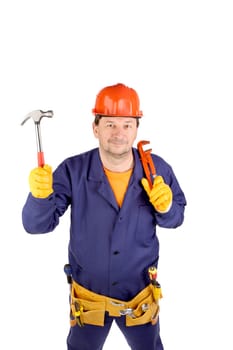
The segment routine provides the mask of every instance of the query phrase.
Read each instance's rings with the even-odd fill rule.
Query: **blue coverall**
[[[141,178],[145,177],[137,149],[133,148],[134,162],[134,169],[128,185],[127,191],[121,208],[119,208],[103,168],[100,158],[98,148],[86,152],[66,159],[58,166],[53,175],[53,193],[46,199],[34,198],[30,193],[23,208],[22,214],[23,224],[26,231],[33,234],[52,232],[59,223],[59,219],[70,205],[70,238],[68,254],[74,280],[86,288],[100,294],[127,301],[131,299],[149,284],[147,270],[149,266],[153,265],[157,266],[159,257],[159,243],[156,233],[156,225],[167,228],[175,228],[183,223],[186,199],[170,165],[157,155],[152,154],[157,173],[163,177],[165,182],[171,187],[173,194],[173,201],[172,206],[168,213],[162,214],[157,213],[149,201],[147,194],[141,184]],[[67,342],[69,350],[101,350],[111,325],[113,319],[106,315],[106,325],[103,327],[87,325],[81,328],[77,326],[71,327]],[[118,325],[124,334],[132,350],[162,350],[163,346],[159,334],[159,322],[153,326],[151,324],[129,327],[124,326],[124,316],[115,319]]]

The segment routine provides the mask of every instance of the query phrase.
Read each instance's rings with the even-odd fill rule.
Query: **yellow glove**
[[[43,167],[39,167],[34,169],[30,172],[29,178],[29,182],[30,190],[33,196],[37,198],[46,198],[51,194],[53,193],[52,183],[53,181],[52,172],[52,168],[48,165],[44,165]]]
[[[148,195],[149,199],[149,200],[156,210],[156,211],[160,213],[164,213],[168,212],[172,204],[172,200],[173,196],[171,189],[168,185],[164,183],[162,176],[156,176],[154,180],[152,190],[150,187],[147,179],[146,178],[142,178],[141,182],[144,188]]]

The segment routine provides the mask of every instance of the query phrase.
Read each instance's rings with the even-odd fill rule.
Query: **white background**
[[[164,297],[161,302],[161,335],[166,350],[232,349],[232,243],[232,128],[231,123],[233,108],[233,20],[232,2],[224,0],[168,1],[52,0],[1,0],[0,5],[0,92],[1,120],[0,135],[1,167],[1,219],[0,252],[1,280],[0,317],[1,325],[0,348],[7,350],[17,349],[32,350],[64,350],[69,326],[68,313],[68,287],[62,267],[67,261],[69,218],[68,211],[54,232],[47,235],[30,236],[24,232],[21,221],[21,211],[28,192],[28,173],[36,164],[36,147],[33,121],[29,121],[22,127],[20,123],[28,112],[38,109],[54,111],[54,119],[43,119],[41,123],[45,161],[55,167],[66,157],[97,146],[91,127],[93,117],[91,113],[97,92],[104,86],[121,82],[136,89],[139,94],[144,114],[137,139],[151,140],[152,149],[171,164],[186,195],[188,203],[184,225],[175,230],[159,229],[158,233],[161,244],[159,279],[162,285]],[[114,325],[103,349],[129,349],[122,335]]]

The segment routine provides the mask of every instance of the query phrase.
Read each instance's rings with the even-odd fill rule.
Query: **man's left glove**
[[[171,207],[173,195],[171,189],[168,185],[164,183],[162,176],[156,176],[154,180],[152,190],[150,187],[147,179],[146,178],[142,178],[141,182],[149,198],[149,200],[154,207],[157,212],[161,213],[165,213],[169,211]]]
[[[53,186],[52,188],[53,183],[53,179],[52,170],[51,166],[47,165],[42,166],[44,167],[38,167],[34,169],[30,172],[29,178],[29,182],[30,190],[34,198],[45,198],[49,197],[49,195],[53,193]]]

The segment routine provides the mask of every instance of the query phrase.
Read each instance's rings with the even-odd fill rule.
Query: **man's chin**
[[[121,158],[122,157],[128,154],[129,152],[129,150],[124,148],[123,150],[121,146],[121,148],[119,147],[120,148],[116,148],[109,150],[109,154],[110,152],[113,156]]]

